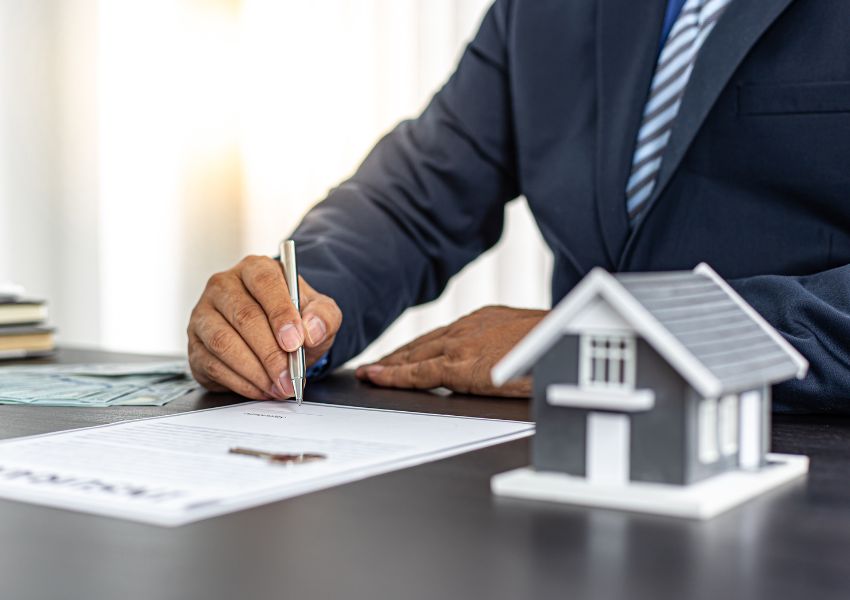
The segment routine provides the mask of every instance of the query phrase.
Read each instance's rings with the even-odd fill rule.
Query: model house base
[[[768,491],[805,476],[808,471],[809,459],[805,456],[770,453],[766,455],[767,465],[756,471],[729,471],[687,486],[665,484],[634,482],[612,485],[593,483],[584,478],[556,472],[542,472],[529,468],[521,468],[494,476],[491,481],[492,491],[497,495],[663,515],[702,520],[709,519]]]

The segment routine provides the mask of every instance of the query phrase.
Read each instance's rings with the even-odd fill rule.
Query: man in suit
[[[212,389],[228,388],[254,398],[291,396],[284,351],[305,345],[309,361],[329,370],[357,354],[407,307],[434,299],[456,272],[499,240],[505,204],[522,193],[555,257],[551,296],[556,303],[595,265],[614,271],[689,269],[706,260],[811,361],[809,376],[778,387],[774,398],[781,409],[846,411],[850,394],[850,60],[850,3],[839,0],[593,0],[496,0],[449,81],[417,119],[402,123],[378,143],[357,172],[310,212],[295,232],[304,287],[303,321],[292,311],[278,265],[269,258],[251,257],[211,279],[188,325],[190,360],[197,379]],[[358,376],[379,385],[417,388],[444,385],[461,392],[528,395],[527,381],[495,390],[489,380],[489,368],[546,313],[491,306],[412,342],[378,363],[358,369]]]

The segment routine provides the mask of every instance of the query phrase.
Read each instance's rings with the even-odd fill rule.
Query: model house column
[[[765,401],[763,388],[742,393],[740,397],[740,433],[739,466],[745,470],[757,470],[762,466],[765,449],[766,426],[765,417]]]

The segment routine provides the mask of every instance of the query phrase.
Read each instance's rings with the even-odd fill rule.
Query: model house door
[[[760,468],[762,460],[764,428],[764,410],[762,404],[763,399],[761,391],[755,390],[743,393],[740,397],[740,429],[739,464],[742,469],[753,470]]]
[[[626,484],[629,479],[629,467],[630,421],[627,415],[615,413],[593,412],[588,414],[586,448],[587,452],[586,461],[586,473],[588,480],[594,483],[609,484]]]

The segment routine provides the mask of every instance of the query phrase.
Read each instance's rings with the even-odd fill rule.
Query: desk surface
[[[5,600],[198,599],[322,598],[379,599],[565,598],[569,599],[762,598],[850,598],[850,419],[780,418],[774,424],[773,447],[775,451],[805,453],[812,459],[808,480],[775,492],[705,523],[492,497],[489,491],[489,476],[528,463],[528,440],[517,441],[175,529],[168,529],[0,500],[0,598]],[[528,419],[527,402],[382,390],[358,384],[350,374],[343,373],[310,385],[310,401],[512,419]],[[241,401],[238,396],[196,393],[162,407],[125,407],[88,409],[0,406],[0,439],[230,404]],[[65,350],[57,356],[61,362],[147,360],[127,355]]]

